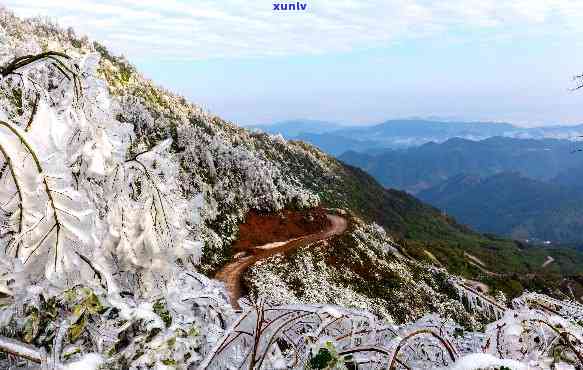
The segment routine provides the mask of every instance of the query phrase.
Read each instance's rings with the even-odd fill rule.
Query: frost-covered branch
[[[27,344],[17,341],[13,339],[2,336],[0,336],[0,351],[32,361],[40,364],[41,363],[46,362],[46,354],[43,350]]]
[[[0,75],[4,77],[8,76],[10,74],[15,73],[19,69],[38,61],[49,59],[57,63],[60,63],[64,69],[69,70],[63,63],[59,58],[70,59],[70,57],[64,53],[53,51],[49,51],[34,55],[27,55],[15,58],[10,62],[4,66],[0,66]]]

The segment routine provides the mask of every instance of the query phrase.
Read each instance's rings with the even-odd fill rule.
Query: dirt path
[[[215,278],[224,282],[232,305],[236,309],[240,308],[237,302],[242,295],[243,289],[241,279],[242,275],[247,269],[258,261],[263,260],[276,254],[286,252],[319,241],[324,240],[336,235],[342,234],[347,229],[347,223],[346,219],[335,215],[327,214],[326,216],[331,224],[327,229],[317,233],[298,238],[291,239],[285,242],[274,242],[252,248],[253,254],[241,256],[225,266],[215,275]]]
[[[547,256],[545,261],[542,265],[541,268],[544,268],[550,264],[555,261],[553,257],[549,256]]]

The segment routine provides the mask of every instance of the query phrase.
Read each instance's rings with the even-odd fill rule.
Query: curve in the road
[[[244,272],[251,266],[257,262],[279,253],[283,253],[316,242],[327,239],[333,236],[342,234],[347,228],[347,222],[345,218],[336,215],[328,214],[326,216],[331,223],[325,230],[312,234],[282,242],[274,242],[252,248],[253,254],[239,257],[222,268],[215,276],[216,279],[224,282],[228,293],[231,304],[234,308],[239,309],[238,299],[242,296],[243,288],[241,279]]]

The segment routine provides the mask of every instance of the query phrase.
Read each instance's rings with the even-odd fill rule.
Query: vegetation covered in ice
[[[83,369],[290,368],[451,368],[583,366],[582,306],[531,292],[513,300],[509,307],[502,296],[494,299],[466,285],[463,279],[406,257],[381,227],[367,224],[350,215],[351,227],[334,247],[323,245],[299,251],[294,257],[295,272],[286,261],[271,260],[253,268],[249,276],[253,300],[244,300],[242,313],[232,310],[222,284],[206,276],[229,257],[229,248],[248,209],[272,211],[288,207],[315,207],[322,199],[308,183],[310,170],[330,174],[328,181],[333,182],[336,163],[316,150],[275,137],[250,133],[225,122],[142,78],[123,58],[111,56],[103,46],[39,20],[20,20],[4,9],[0,12],[0,368],[24,368],[36,362],[47,368]],[[366,272],[375,263],[374,277]]]

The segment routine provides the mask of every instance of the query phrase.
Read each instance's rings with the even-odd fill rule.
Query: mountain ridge
[[[301,120],[285,121],[281,124],[277,123],[251,127],[273,134],[281,134],[288,139],[302,139],[333,155],[339,155],[347,151],[366,152],[368,148],[401,149],[421,145],[431,142],[441,143],[455,137],[463,138],[476,141],[496,136],[501,136],[519,139],[552,139],[577,140],[583,133],[583,124],[573,125],[561,125],[525,128],[502,122],[484,122],[440,121],[414,118],[389,120],[380,123],[361,125],[341,125],[328,122],[324,125],[320,125],[318,121]],[[338,143],[330,142],[337,139]]]
[[[583,162],[583,157],[573,153],[578,147],[577,142],[555,139],[520,139],[504,137],[493,137],[478,141],[459,138],[453,138],[441,143],[430,142],[417,147],[400,150],[386,150],[370,155],[365,153],[347,152],[340,156],[340,160],[363,168],[378,179],[384,186],[402,189],[415,193],[435,185],[453,175],[461,173],[473,173],[481,175],[489,175],[506,171],[518,171],[534,179],[549,181],[560,173],[580,166]]]

